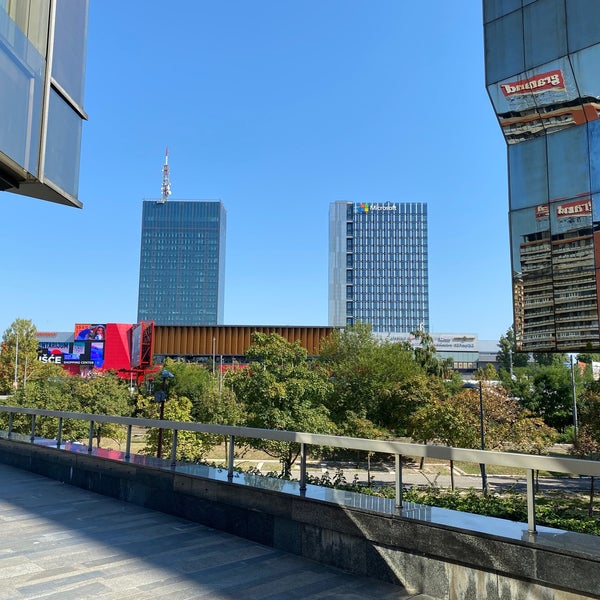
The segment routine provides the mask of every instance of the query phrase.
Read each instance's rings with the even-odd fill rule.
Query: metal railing
[[[349,449],[395,456],[395,502],[398,509],[402,508],[402,460],[403,456],[430,458],[448,461],[500,466],[522,469],[526,471],[528,529],[529,533],[536,533],[535,504],[535,471],[544,471],[583,476],[600,477],[600,461],[596,461],[565,457],[544,456],[409,443],[277,430],[164,420],[113,416],[8,406],[0,406],[0,413],[8,413],[8,438],[12,438],[14,414],[26,414],[31,416],[30,441],[35,441],[36,416],[55,417],[58,421],[56,447],[60,449],[62,442],[63,419],[89,421],[88,453],[93,452],[94,423],[110,423],[122,425],[127,428],[125,459],[131,458],[132,427],[136,427],[172,430],[171,464],[175,467],[177,450],[177,432],[182,431],[220,435],[228,439],[228,478],[232,480],[234,473],[235,438],[249,438],[296,443],[300,445],[300,491],[306,491],[307,462],[307,446],[314,446]]]

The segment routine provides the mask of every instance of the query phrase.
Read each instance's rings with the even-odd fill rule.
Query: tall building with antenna
[[[159,325],[217,325],[223,323],[226,225],[226,212],[221,201],[185,200],[169,200],[171,189],[167,149],[164,166],[160,200],[143,200],[137,321],[153,321]]]

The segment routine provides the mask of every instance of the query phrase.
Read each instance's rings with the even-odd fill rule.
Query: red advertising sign
[[[544,205],[540,205],[536,206],[536,210],[535,215],[536,219],[548,218],[549,216],[549,206],[545,204]]]
[[[561,218],[577,216],[590,216],[592,213],[592,203],[590,199],[575,201],[559,205],[556,208],[556,214],[557,218]]]
[[[502,84],[500,84],[501,89],[505,97],[511,97],[524,95],[535,94],[551,91],[557,92],[562,92],[566,91],[565,83],[563,74],[561,70],[554,70],[530,77],[530,78]]]

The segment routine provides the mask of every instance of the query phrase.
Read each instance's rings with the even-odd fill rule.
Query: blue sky
[[[159,198],[165,148],[168,144],[173,200],[222,200],[228,213],[224,323],[235,325],[327,325],[328,207],[336,199],[363,202],[427,202],[429,214],[430,323],[432,332],[473,332],[483,339],[498,339],[512,323],[505,144],[484,88],[481,3],[477,1],[323,0],[228,0],[220,2],[203,0],[90,0],[85,105],[90,120],[84,124],[79,194],[85,208],[79,210],[5,193],[0,194],[4,224],[0,237],[3,283],[0,299],[0,335],[17,317],[31,319],[39,330],[69,331],[76,322],[136,322],[142,199]]]

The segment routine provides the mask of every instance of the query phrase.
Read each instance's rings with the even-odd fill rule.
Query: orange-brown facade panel
[[[155,325],[155,332],[154,353],[158,355],[179,356],[203,355],[242,356],[246,353],[251,343],[251,336],[253,332],[275,333],[292,343],[298,340],[307,351],[309,355],[317,355],[323,340],[331,334],[334,328],[330,327],[223,326],[167,326]]]

